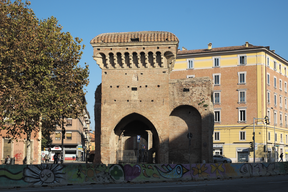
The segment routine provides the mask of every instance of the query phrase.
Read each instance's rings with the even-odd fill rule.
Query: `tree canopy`
[[[32,131],[38,132],[42,124],[47,125],[43,128],[53,130],[53,125],[60,124],[64,117],[70,117],[74,118],[82,113],[86,105],[84,97],[85,95],[84,88],[89,82],[88,78],[89,72],[87,64],[82,68],[79,64],[84,46],[81,46],[82,39],[77,38],[73,38],[69,32],[62,32],[62,27],[54,16],[40,21],[29,7],[29,2],[24,3],[19,0],[12,2],[9,0],[0,0],[0,121],[1,129],[7,132],[11,138],[19,138],[23,134],[27,134],[27,141],[30,141]]]

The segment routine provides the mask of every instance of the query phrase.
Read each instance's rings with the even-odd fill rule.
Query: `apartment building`
[[[76,119],[68,118],[66,120],[66,125],[64,126],[66,131],[65,133],[65,137],[63,143],[63,149],[65,157],[65,160],[76,160],[77,156],[80,160],[82,158],[81,157],[85,156],[86,152],[90,147],[90,139],[89,135],[90,129],[90,122],[91,124],[89,112],[85,108],[83,115]],[[55,153],[56,153],[60,154],[62,150],[61,144],[62,140],[62,127],[58,126],[56,126],[56,130],[54,134],[50,137],[52,137],[51,151],[50,156],[52,161]]]
[[[5,158],[6,158],[8,154],[12,159],[13,157],[13,164],[25,164],[25,163],[27,159],[27,147],[26,138],[27,136],[23,134],[20,135],[22,136],[17,138],[19,139],[11,139],[9,134],[6,134],[6,131],[2,130],[0,133],[0,156],[1,162],[0,160],[0,165],[5,163]],[[41,134],[32,132],[31,137],[31,148],[30,146],[31,153],[30,160],[31,164],[40,164],[41,162],[41,144],[40,140],[41,138]]]
[[[214,120],[213,153],[222,155],[232,159],[233,162],[253,162],[253,153],[251,149],[251,142],[253,142],[253,119],[255,130],[255,157],[256,161],[275,161],[279,160],[279,156],[282,152],[284,156],[284,161],[288,161],[287,99],[287,84],[288,80],[287,73],[288,61],[277,54],[267,46],[254,46],[247,42],[241,46],[236,46],[213,48],[210,42],[207,49],[189,50],[183,49],[178,51],[175,64],[170,76],[171,79],[175,79],[194,78],[207,76],[213,79],[214,86],[213,90]],[[270,124],[265,124],[264,120],[265,116],[269,117]]]

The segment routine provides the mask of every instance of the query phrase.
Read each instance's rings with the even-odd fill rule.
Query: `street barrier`
[[[0,188],[28,187],[35,186],[47,186],[79,184],[114,183],[137,182],[152,182],[186,180],[202,180],[223,179],[249,177],[268,176],[288,174],[288,162],[277,163],[238,163],[232,164],[226,163],[188,164],[113,164],[109,165],[101,164],[51,164],[29,165],[0,165]]]

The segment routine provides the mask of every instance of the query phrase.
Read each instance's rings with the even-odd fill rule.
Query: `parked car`
[[[225,163],[232,163],[232,160],[228,158],[224,157],[220,155],[214,155],[213,158],[214,163],[217,163],[219,162],[222,163],[220,162]]]

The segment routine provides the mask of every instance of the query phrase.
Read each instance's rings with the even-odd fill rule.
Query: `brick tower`
[[[176,163],[182,161],[187,163],[188,153],[190,159],[190,152],[186,145],[188,141],[186,137],[187,132],[191,132],[196,136],[200,136],[195,140],[195,154],[191,156],[192,160],[196,162],[206,159],[206,161],[211,161],[212,155],[209,155],[212,147],[213,115],[212,116],[212,129],[210,123],[213,106],[210,100],[211,96],[211,80],[203,78],[199,81],[191,80],[187,81],[170,81],[169,77],[173,67],[176,57],[179,40],[175,35],[169,32],[147,31],[142,32],[114,33],[101,34],[90,40],[93,47],[93,57],[102,70],[102,84],[99,85],[95,93],[95,118],[96,122],[95,131],[95,162],[108,164],[111,163],[131,162],[164,163]],[[206,88],[201,90],[204,95],[200,98],[193,97],[188,98],[186,94],[195,96],[195,92],[186,92],[194,85]],[[198,104],[201,99],[207,101],[206,110],[202,109]],[[204,124],[207,128],[204,129],[202,120],[209,115],[209,123]],[[196,124],[193,129],[186,124],[182,121]],[[205,147],[209,148],[206,153],[202,145],[204,139],[205,141]],[[177,144],[183,142],[184,134],[186,139],[184,145]],[[179,89],[182,94],[175,93]],[[182,149],[177,149],[178,145]],[[181,150],[181,155],[178,157]],[[185,93],[183,91],[185,87]]]

